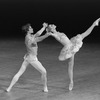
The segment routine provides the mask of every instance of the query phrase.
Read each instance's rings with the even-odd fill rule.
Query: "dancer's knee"
[[[46,69],[45,71],[44,69],[43,74],[46,75],[47,73]]]
[[[42,72],[42,76],[46,76],[47,74],[47,72],[45,68]]]
[[[61,56],[58,57],[58,58],[60,61],[64,61],[65,59],[65,57]]]

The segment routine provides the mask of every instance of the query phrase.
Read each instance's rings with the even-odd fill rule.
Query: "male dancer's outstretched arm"
[[[49,36],[51,35],[48,33],[45,34],[45,35],[38,37],[37,38],[37,42],[39,42],[43,40]]]
[[[43,27],[35,34],[35,38],[36,37],[40,36],[48,25],[47,23],[43,23]]]

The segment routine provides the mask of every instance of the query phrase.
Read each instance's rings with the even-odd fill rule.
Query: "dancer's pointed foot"
[[[69,85],[69,90],[72,91],[73,87],[73,85],[75,84],[71,83]]]
[[[48,93],[46,92],[48,92],[48,88],[46,86],[43,91],[44,92]]]
[[[9,88],[4,91],[6,92],[10,92],[10,89]]]

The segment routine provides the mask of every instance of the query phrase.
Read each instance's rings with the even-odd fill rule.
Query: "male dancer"
[[[10,91],[13,86],[18,80],[20,76],[24,73],[28,65],[30,64],[35,68],[42,74],[41,77],[43,82],[44,88],[44,92],[48,92],[47,83],[46,70],[40,62],[38,61],[37,56],[37,51],[38,49],[37,42],[39,42],[48,37],[49,35],[48,33],[44,34],[46,35],[40,36],[45,29],[48,25],[45,23],[44,23],[42,28],[35,34],[31,34],[33,33],[33,29],[30,24],[28,24],[24,26],[23,25],[23,30],[27,32],[25,39],[25,43],[27,48],[27,53],[24,57],[24,60],[20,69],[16,75],[14,76],[10,85],[6,90],[8,92]]]
[[[69,59],[69,61],[68,66],[69,64],[68,72],[70,80],[69,89],[70,90],[74,89],[73,88],[74,83],[73,80],[73,71],[74,61],[74,57],[77,51],[78,53],[79,50],[82,46],[83,42],[82,42],[84,38],[88,36],[88,34],[89,36],[95,26],[98,26],[100,19],[99,17],[84,33],[80,34],[79,34],[76,36],[70,39],[63,33],[56,31],[56,26],[54,25],[49,25],[47,29],[46,30],[57,40],[64,46],[61,51],[59,56],[59,60],[61,61],[65,61],[63,60]],[[51,30],[52,33],[50,33]]]

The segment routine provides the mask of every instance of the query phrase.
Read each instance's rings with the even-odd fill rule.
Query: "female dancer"
[[[46,30],[58,41],[64,46],[61,51],[59,57],[58,57],[60,61],[65,61],[63,60],[69,59],[69,60],[68,67],[69,65],[68,70],[69,77],[70,79],[69,90],[72,90],[73,88],[74,83],[73,80],[73,71],[74,61],[74,57],[77,51],[78,53],[79,50],[82,46],[83,42],[82,42],[84,38],[88,36],[88,34],[89,36],[95,26],[98,26],[100,19],[99,17],[84,33],[80,34],[78,34],[78,35],[73,37],[73,38],[70,39],[63,33],[56,31],[56,26],[52,24],[51,26],[50,24]],[[52,33],[50,33],[51,30]]]
[[[28,24],[24,26],[23,25],[23,30],[27,32],[25,39],[25,43],[27,48],[27,53],[24,57],[24,60],[20,69],[16,75],[14,76],[10,85],[6,90],[8,92],[10,91],[13,86],[18,80],[20,76],[24,73],[28,65],[30,64],[39,71],[42,75],[41,77],[43,82],[44,88],[44,92],[48,92],[47,83],[46,70],[43,66],[38,60],[37,55],[38,45],[37,47],[37,42],[39,42],[48,37],[49,35],[48,33],[44,34],[46,35],[40,36],[45,29],[48,25],[45,23],[44,23],[42,28],[35,34],[31,34],[33,33],[33,29],[30,24]]]

